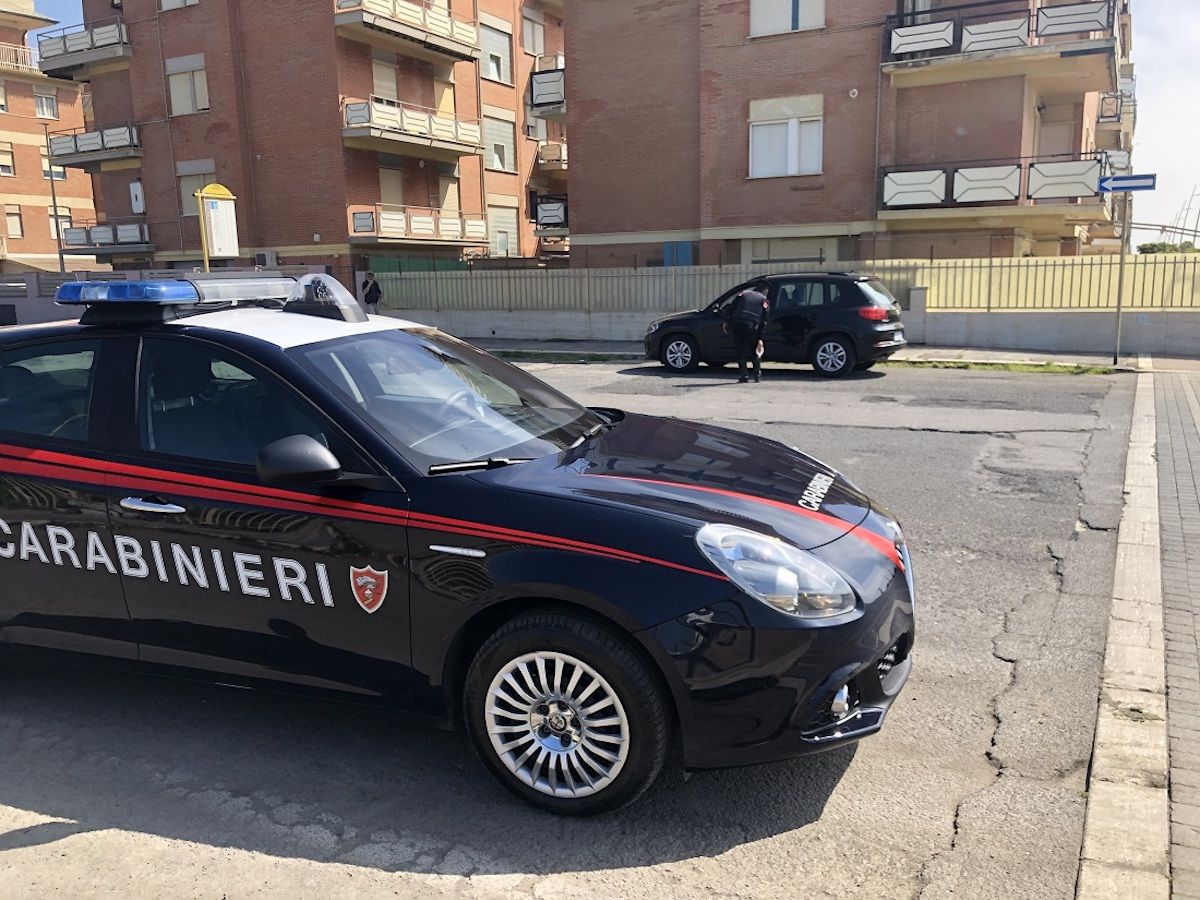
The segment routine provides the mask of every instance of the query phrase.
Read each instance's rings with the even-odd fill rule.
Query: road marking
[[[1154,374],[1138,374],[1125,483],[1125,505],[1119,529],[1109,626],[1089,784],[1087,810],[1077,893],[1078,900],[1136,896],[1141,900],[1166,900],[1170,897],[1168,755],[1157,466]]]

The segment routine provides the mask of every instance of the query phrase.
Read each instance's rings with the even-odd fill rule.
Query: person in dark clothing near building
[[[763,340],[769,313],[769,306],[767,297],[768,285],[759,284],[738,294],[728,308],[726,329],[733,335],[738,362],[740,383],[747,383],[747,361],[751,362],[753,367],[753,380],[759,383],[761,375],[761,361],[764,350]]]
[[[369,314],[378,314],[379,310],[379,304],[382,297],[382,290],[373,273],[367,271],[366,278],[362,286],[364,300]]]

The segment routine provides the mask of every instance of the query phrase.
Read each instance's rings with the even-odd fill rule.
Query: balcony
[[[40,60],[40,68],[43,73],[56,77],[87,80],[90,67],[127,60],[133,55],[126,25],[121,18],[75,26],[44,33],[38,36],[38,49]]]
[[[50,155],[55,165],[79,168],[92,172],[99,171],[103,163],[115,160],[137,159],[143,156],[138,130],[133,123],[94,131],[77,130],[52,135],[50,141]]]
[[[0,70],[14,71],[19,73],[40,74],[36,53],[28,46],[6,43],[0,43]]]
[[[980,160],[938,165],[887,167],[879,172],[879,218],[895,231],[907,227],[963,226],[1028,228],[1040,233],[1111,221],[1111,207],[1099,190],[1099,180],[1113,171],[1109,154],[1097,150],[1090,153],[1001,160]]]
[[[482,133],[479,121],[454,118],[430,109],[377,97],[365,101],[348,99],[344,101],[344,144],[349,147],[452,162],[465,155],[482,154]]]
[[[539,147],[537,158],[537,168],[540,173],[547,174],[562,174],[568,171],[568,146],[565,140],[544,141]]]
[[[531,78],[530,104],[535,115],[546,120],[561,120],[566,118],[566,67],[565,58],[562,54],[538,56]]]
[[[400,244],[446,244],[458,246],[484,245],[488,242],[487,220],[481,215],[433,209],[376,204],[348,207],[348,215],[351,243],[359,245]]]
[[[142,217],[117,220],[106,223],[83,222],[63,229],[63,252],[69,254],[108,256],[124,254],[139,255],[153,253],[155,248],[150,239],[148,226]]]
[[[556,196],[539,196],[535,216],[535,235],[539,237],[565,237],[569,235],[569,223],[567,198]]]
[[[413,57],[439,63],[476,60],[480,55],[478,26],[475,22],[455,17],[444,7],[421,0],[338,0],[334,11],[336,32],[348,39],[391,50]]]
[[[1052,4],[1046,0],[982,0],[978,2],[889,16],[885,28],[884,69],[898,88],[1021,75],[1029,77],[1045,91],[1080,93],[1117,90],[1117,64],[1120,58],[1120,21],[1116,15],[1117,0]]]
[[[141,160],[142,149],[137,126],[133,124],[104,128],[99,131],[85,131],[80,127],[75,131],[59,132],[50,136],[50,154],[56,166],[68,166],[90,172],[99,172],[104,163],[116,160]]]

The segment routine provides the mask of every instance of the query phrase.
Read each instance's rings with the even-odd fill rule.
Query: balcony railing
[[[531,79],[531,106],[542,115],[546,115],[546,110],[554,111],[555,106],[565,110],[566,96],[566,61],[562,54],[538,56]]]
[[[568,166],[568,144],[564,141],[546,141],[539,146],[537,160],[538,166],[546,171],[565,171]]]
[[[69,165],[109,159],[140,155],[140,141],[137,127],[133,123],[94,131],[79,130],[52,135],[50,141],[51,158],[58,164]]]
[[[335,15],[359,14],[354,23],[404,37],[417,37],[433,49],[448,50],[468,58],[476,55],[479,45],[479,29],[474,21],[456,16],[445,7],[423,0],[337,0]],[[438,38],[463,46],[456,48],[438,42],[434,45],[429,44],[427,38]]]
[[[351,206],[348,210],[351,237],[417,240],[435,242],[486,243],[488,239],[487,221],[482,215],[443,210],[379,204],[371,206]]]
[[[1108,154],[1101,152],[1004,160],[983,160],[931,166],[886,167],[880,171],[880,208],[884,210],[984,206],[1031,205],[1039,201],[1074,202],[1099,196],[1099,180],[1112,171]]]
[[[435,110],[372,96],[368,101],[346,99],[344,103],[345,124],[347,129],[360,128],[374,128],[404,136],[456,144],[469,145],[473,150],[482,144],[481,126],[479,120],[464,120],[440,114]]]
[[[538,200],[535,220],[537,229],[565,229],[569,227],[569,223],[567,199],[563,197],[540,196]]]
[[[63,229],[63,245],[65,250],[80,251],[103,251],[109,249],[118,249],[147,248],[151,246],[148,226],[143,218],[139,217],[102,223],[90,222],[80,222]]]
[[[78,25],[43,33],[38,38],[38,46],[42,71],[52,70],[63,64],[72,65],[71,56],[82,60],[84,56],[109,58],[126,55],[131,51],[127,27],[120,17],[100,22]]]
[[[1115,36],[1118,25],[1115,0],[1095,0],[1062,5],[1053,5],[1036,0],[982,0],[974,3],[936,8],[888,16],[886,32],[888,44],[885,59],[890,62],[915,58],[994,51],[1061,42],[1064,36],[1108,37]]]
[[[0,43],[0,69],[13,70],[23,72],[40,72],[36,54],[31,48],[24,45],[5,43]]]

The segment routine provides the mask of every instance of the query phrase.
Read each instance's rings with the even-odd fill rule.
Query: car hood
[[[859,526],[872,511],[869,499],[834,470],[812,458],[772,440],[712,426],[673,419],[627,414],[620,423],[578,448],[559,455],[472,476],[498,487],[579,500],[683,519],[695,524],[722,522],[774,534],[795,545],[808,550],[831,543]]]

